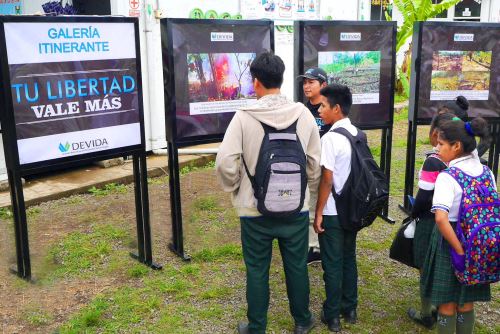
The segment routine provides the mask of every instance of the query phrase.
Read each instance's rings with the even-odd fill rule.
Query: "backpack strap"
[[[244,167],[247,175],[250,181],[253,188],[254,190],[256,187],[255,178],[250,173],[247,165],[244,158],[243,154],[241,155]]]
[[[366,143],[367,139],[366,134],[358,129],[358,134],[354,137],[347,129],[342,127],[337,127],[339,128],[331,129],[330,132],[332,132],[339,133],[347,138],[351,144],[352,148],[354,145],[358,140]]]
[[[328,132],[332,132],[340,134],[346,137],[350,143],[352,151],[351,154],[351,165],[352,167],[352,162],[355,157],[353,156],[357,153],[355,152],[354,151],[355,143],[358,141],[366,141],[366,135],[358,129],[358,135],[354,136],[346,129],[342,127],[337,127],[339,128],[332,129]],[[350,174],[344,185],[342,189],[342,194],[346,188],[350,186],[351,174],[353,173],[350,173]],[[334,189],[336,187],[332,186],[332,195],[336,201],[337,201],[340,197]]]
[[[296,130],[298,121],[298,117],[297,120],[291,124],[288,128],[282,130],[278,130],[268,125],[258,121],[262,127],[264,131],[264,135],[263,140],[265,139],[265,136],[275,135],[275,139],[286,140],[298,140],[298,136],[296,134]],[[244,157],[243,152],[241,155],[244,167],[247,175],[254,189],[257,187],[255,179],[250,173]],[[293,134],[293,138],[285,136],[288,134]]]

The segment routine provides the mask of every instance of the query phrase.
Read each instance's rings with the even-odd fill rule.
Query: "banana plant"
[[[433,4],[431,0],[393,0],[394,4],[403,16],[403,24],[397,28],[396,45],[396,53],[404,46],[406,42],[413,34],[413,27],[415,22],[420,21],[425,21],[436,16],[451,7],[463,0],[444,0],[438,4]],[[405,53],[403,63],[401,67],[398,71],[398,79],[396,85],[397,93],[408,97],[409,89],[410,66],[409,65],[411,61],[411,43],[409,49]],[[385,15],[387,21],[392,21],[392,18],[386,10]]]
[[[399,26],[397,31],[396,48],[396,53],[403,46],[408,38],[412,36],[414,22],[427,20],[435,17],[442,12],[462,1],[463,0],[444,0],[438,4],[433,4],[431,0],[393,0],[394,4],[403,16],[403,24]],[[392,17],[386,11],[385,14],[387,21],[391,21]]]

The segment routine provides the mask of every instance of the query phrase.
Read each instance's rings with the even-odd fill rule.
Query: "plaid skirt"
[[[491,301],[491,293],[489,284],[468,286],[460,284],[456,278],[451,262],[450,249],[449,243],[442,237],[436,225],[432,231],[428,253],[425,259],[422,267],[423,271],[420,282],[420,290],[423,296],[431,299],[432,304],[436,306],[447,303],[455,303],[459,305],[479,301]],[[456,223],[452,223],[453,228]]]
[[[414,260],[415,265],[419,268],[422,268],[427,253],[432,232],[435,225],[435,220],[433,214],[427,214],[421,217],[416,225],[413,244]]]

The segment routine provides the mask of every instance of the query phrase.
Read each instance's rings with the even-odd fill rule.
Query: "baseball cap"
[[[296,78],[305,78],[314,80],[318,80],[322,82],[326,82],[327,80],[327,74],[323,69],[319,68],[310,68],[302,75],[300,75]]]

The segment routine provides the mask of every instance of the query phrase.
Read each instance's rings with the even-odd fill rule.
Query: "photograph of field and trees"
[[[188,74],[189,102],[201,102],[222,101],[255,98],[255,94],[249,69],[251,63],[257,54],[254,53],[201,53],[197,54],[187,54]]]
[[[433,53],[432,69],[431,90],[436,97],[439,97],[438,91],[484,91],[488,92],[490,84],[490,72],[492,55],[491,51],[439,51]]]
[[[340,52],[318,52],[318,66],[327,72],[329,83],[340,83],[348,86],[353,94],[379,93],[380,75],[380,51],[344,51]]]

